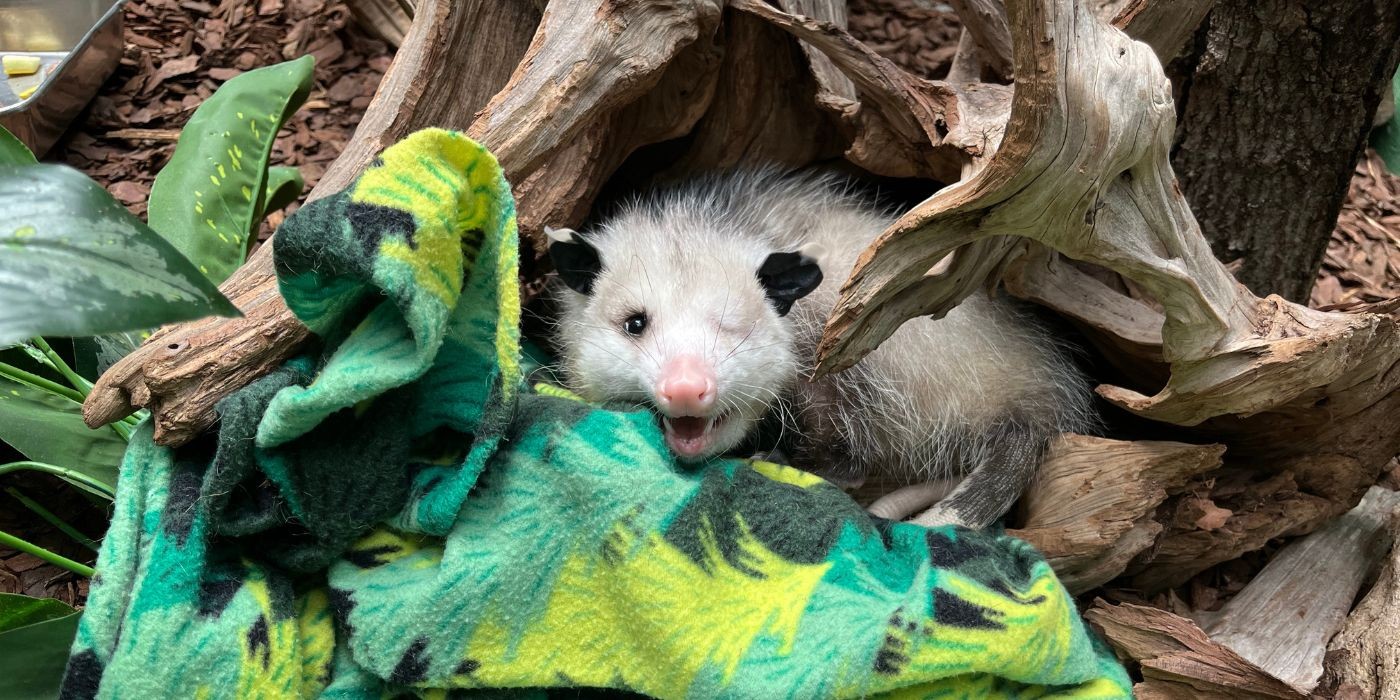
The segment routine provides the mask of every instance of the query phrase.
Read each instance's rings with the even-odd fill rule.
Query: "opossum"
[[[1032,478],[1048,440],[1062,431],[1086,431],[1093,423],[1088,386],[1066,347],[1024,309],[1005,299],[974,293],[941,319],[911,319],[851,370],[810,382],[820,332],[860,252],[893,221],[893,213],[870,202],[837,176],[787,172],[769,167],[712,173],[632,200],[584,232],[550,228],[550,253],[558,273],[555,337],[564,383],[587,400],[642,403],[656,410],[668,445],[681,460],[698,461],[736,449],[757,433],[766,416],[781,419],[793,464],[850,489],[870,478],[912,485],[871,505],[873,514],[899,519],[930,506],[914,522],[986,527],[1007,512]],[[948,482],[962,479],[948,494]]]

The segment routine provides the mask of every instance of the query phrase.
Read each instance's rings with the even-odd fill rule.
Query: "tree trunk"
[[[1382,94],[1400,59],[1400,4],[1392,0],[1222,0],[1205,20],[1182,86],[1182,117],[1173,162],[1192,207],[1217,256],[1224,261],[1244,258],[1237,277],[1258,295],[1276,294],[1305,304]]]

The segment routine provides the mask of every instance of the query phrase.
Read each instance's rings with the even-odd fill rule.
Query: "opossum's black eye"
[[[646,328],[648,323],[647,315],[643,312],[639,312],[631,315],[626,318],[623,323],[623,328],[626,333],[635,337],[642,335]]]

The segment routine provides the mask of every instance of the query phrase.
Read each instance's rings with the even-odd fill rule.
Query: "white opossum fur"
[[[566,384],[587,399],[659,405],[655,393],[661,367],[677,353],[697,354],[712,365],[717,381],[716,412],[725,414],[709,428],[701,458],[731,450],[752,434],[769,411],[781,413],[785,430],[796,431],[794,462],[845,486],[857,485],[869,477],[910,484],[964,476],[986,464],[987,478],[962,500],[918,520],[927,524],[954,522],[980,527],[1003,515],[1030,478],[1048,439],[1062,431],[1083,431],[1092,424],[1088,387],[1063,346],[1031,316],[1010,302],[975,293],[942,318],[910,320],[851,370],[813,382],[807,381],[823,326],[859,254],[894,219],[828,175],[787,175],[773,168],[712,174],[632,202],[588,232],[550,231],[558,244],[583,241],[595,251],[597,263],[579,290],[556,285],[561,312],[555,334]],[[823,273],[819,284],[782,314],[757,275],[770,254],[799,251],[816,261]],[[638,314],[646,314],[642,334],[628,334],[622,325]]]

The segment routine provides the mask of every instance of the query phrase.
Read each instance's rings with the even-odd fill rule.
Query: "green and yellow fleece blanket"
[[[873,520],[836,487],[798,470],[758,461],[720,460],[696,470],[673,461],[650,414],[588,405],[555,390],[527,387],[520,343],[516,227],[511,193],[493,156],[461,134],[428,129],[388,149],[348,190],[305,206],[281,227],[274,244],[281,289],[290,307],[319,337],[317,347],[222,402],[218,431],[178,450],[155,446],[146,425],[125,456],[114,514],[65,678],[64,698],[500,697],[817,698],[893,697],[1123,698],[1131,693],[1124,669],[1083,624],[1071,599],[1042,558],[1026,544],[1010,537]]]

